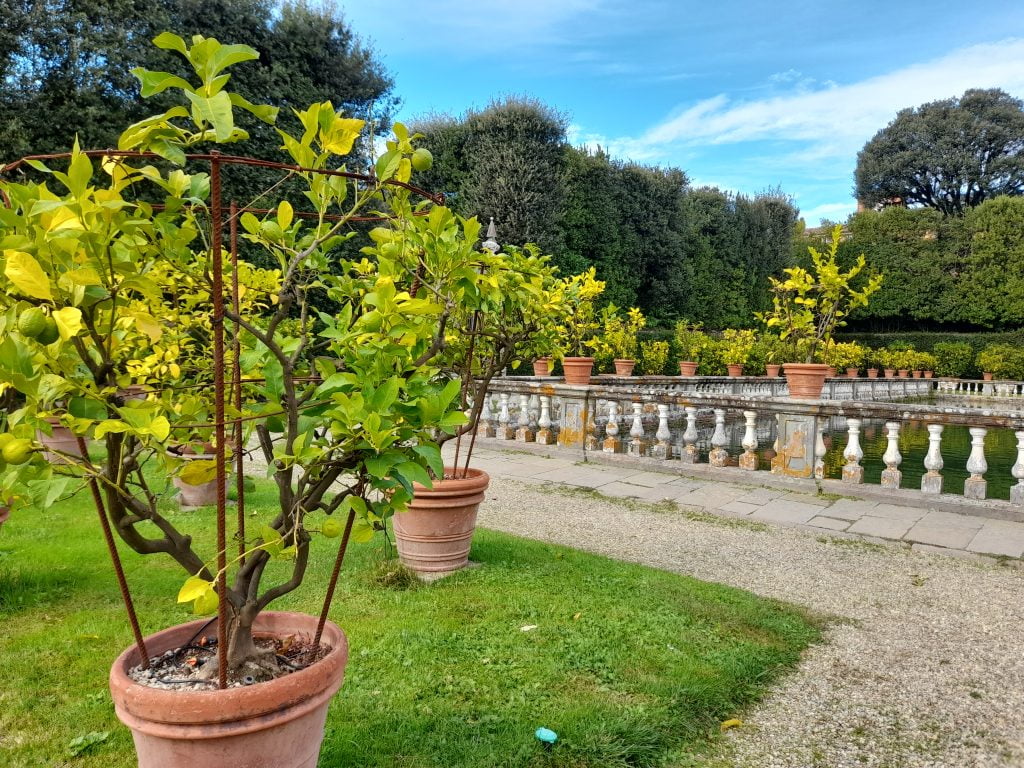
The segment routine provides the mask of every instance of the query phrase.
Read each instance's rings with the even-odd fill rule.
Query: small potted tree
[[[641,341],[640,348],[640,369],[642,374],[655,376],[664,375],[670,350],[668,341]]]
[[[434,243],[458,244],[480,282],[471,294],[463,296],[448,320],[447,332],[437,360],[447,391],[455,391],[463,424],[454,418],[436,430],[434,439],[439,446],[454,439],[456,447],[452,464],[445,467],[442,474],[432,467],[431,482],[416,481],[408,508],[392,519],[399,557],[405,566],[422,575],[440,575],[466,567],[476,524],[477,511],[490,481],[486,471],[470,467],[476,431],[491,381],[500,372],[535,358],[537,350],[551,348],[566,317],[566,283],[558,279],[549,259],[533,244],[496,253],[497,244],[492,238],[474,255],[475,220],[464,221],[451,214],[434,222],[421,217],[402,220],[401,252],[412,261],[407,268],[414,268],[416,255]],[[469,434],[469,446],[462,445]]]
[[[680,376],[691,376],[695,375],[703,352],[707,349],[710,339],[701,329],[700,324],[691,324],[686,321],[679,321],[675,327],[674,340],[680,360],[679,366]]]
[[[867,275],[863,281],[856,280],[866,268],[866,258],[861,254],[849,270],[842,270],[837,259],[843,227],[836,225],[828,249],[822,253],[811,245],[808,249],[812,264],[810,270],[795,266],[784,270],[785,279],[771,278],[774,305],[770,311],[757,314],[769,329],[777,330],[781,338],[792,340],[805,357],[803,363],[791,362],[783,365],[791,396],[816,399],[820,396],[829,366],[815,362],[822,346],[830,342],[836,329],[845,325],[845,319],[851,311],[867,304],[870,297],[881,287],[883,276],[877,273]]]
[[[155,44],[181,54],[196,72],[194,80],[136,69],[144,94],[177,93],[180,103],[125,130],[117,152],[73,152],[49,165],[31,161],[47,181],[0,182],[0,236],[5,244],[0,280],[0,389],[16,391],[24,403],[8,421],[1,489],[6,504],[48,506],[65,491],[90,491],[115,562],[114,534],[141,556],[169,556],[182,570],[178,601],[205,617],[141,638],[114,662],[109,681],[118,717],[132,729],[141,768],[177,765],[265,765],[286,768],[315,765],[329,702],[342,683],[348,652],[345,634],[326,619],[333,580],[320,618],[267,609],[307,581],[311,548],[340,537],[335,574],[349,538],[366,540],[410,501],[414,484],[445,472],[434,435],[465,423],[458,399],[460,385],[439,374],[448,323],[465,301],[492,294],[462,243],[476,241],[468,222],[456,239],[438,240],[405,261],[393,233],[425,221],[442,225],[452,212],[415,201],[410,179],[416,140],[398,123],[370,174],[350,174],[343,165],[361,133],[363,120],[342,117],[328,101],[293,113],[298,130],[279,130],[288,156],[281,169],[303,190],[312,210],[298,214],[272,183],[261,202],[270,212],[246,212],[238,219],[245,236],[275,267],[262,270],[239,263],[237,303],[227,307],[220,174],[223,165],[248,159],[192,150],[246,139],[234,120],[239,109],[272,123],[277,111],[227,91],[228,67],[258,57],[255,50],[197,36],[190,43],[165,32]],[[227,413],[258,443],[277,492],[278,507],[264,520],[240,519],[230,539],[219,492],[216,543],[189,534],[189,518],[164,515],[159,477],[187,471],[173,447],[197,428],[184,405],[183,392],[202,399],[212,418],[214,459],[188,463],[194,482],[216,476],[223,490],[228,456]],[[205,354],[185,355],[173,379],[135,381],[153,388],[144,401],[119,393],[158,340],[175,338],[183,321],[197,332],[190,342]],[[338,255],[354,216],[384,209],[395,224],[375,230],[367,254]],[[77,452],[61,452],[61,465],[43,461],[34,434],[54,416],[75,435]],[[17,327],[17,317],[37,307],[57,323],[58,338],[50,343]],[[193,668],[180,651],[206,631],[216,636]],[[237,362],[239,402],[225,403],[222,371]],[[325,296],[334,302],[330,313],[318,310],[314,299]],[[176,295],[180,275],[190,280],[190,296]],[[208,161],[211,173],[183,170]],[[225,354],[225,341],[237,343],[238,353]],[[189,678],[182,690],[167,679]]]
[[[605,345],[599,334],[602,328],[594,302],[604,291],[605,283],[596,279],[596,269],[592,266],[584,273],[565,279],[563,288],[566,301],[567,313],[562,330],[562,363],[566,385],[589,385],[594,363],[593,354],[604,349]]]
[[[604,331],[602,339],[614,357],[615,374],[619,376],[631,376],[635,366],[639,340],[637,335],[646,326],[646,320],[640,309],[634,307],[629,309],[625,316],[621,315],[617,307],[610,303],[603,312]]]
[[[870,379],[877,379],[880,371],[879,351],[866,346],[865,351],[865,364],[868,366],[866,370],[867,376]]]
[[[938,363],[937,357],[933,354],[928,352],[920,352],[918,355],[918,364],[923,371],[923,378],[930,379],[934,377],[934,373]]]
[[[824,360],[831,368],[844,371],[849,378],[856,378],[859,373],[859,369],[865,357],[865,349],[858,344],[854,343],[833,343],[825,347],[823,353]]]
[[[782,367],[781,363],[790,351],[789,345],[775,334],[766,332],[759,337],[758,343],[763,349],[763,354],[765,362],[765,375],[770,378],[779,377]]]
[[[754,347],[756,339],[754,330],[749,329],[726,329],[720,341],[720,354],[727,367],[729,376],[737,377],[742,375],[743,367],[748,360]]]

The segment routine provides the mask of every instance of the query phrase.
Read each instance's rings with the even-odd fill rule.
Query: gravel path
[[[761,595],[782,599],[834,617],[822,644],[810,648],[797,671],[783,681],[726,739],[722,765],[740,768],[954,768],[1024,766],[1024,571],[855,541],[835,540],[802,531],[664,510],[550,484],[542,486],[494,477],[480,516],[480,525],[596,552],[747,589]]]

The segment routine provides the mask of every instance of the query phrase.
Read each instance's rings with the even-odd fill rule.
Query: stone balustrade
[[[1024,411],[974,407],[970,404],[940,405],[918,402],[885,402],[880,399],[895,386],[909,398],[929,391],[939,380],[911,379],[832,379],[831,399],[798,400],[780,396],[778,382],[769,379],[713,377],[687,385],[674,377],[647,377],[640,379],[601,377],[588,387],[568,386],[559,380],[528,377],[508,377],[494,380],[481,420],[480,434],[510,441],[541,442],[592,453],[619,454],[661,462],[696,463],[704,459],[712,468],[734,466],[750,472],[761,470],[788,477],[817,478],[825,477],[825,434],[845,434],[840,480],[850,486],[865,483],[861,432],[864,421],[883,422],[887,441],[880,484],[883,488],[899,489],[903,481],[900,429],[911,421],[927,424],[928,450],[924,460],[919,492],[936,496],[943,493],[942,429],[950,425],[968,426],[972,440],[963,497],[974,500],[987,499],[985,436],[991,429],[1013,430],[1018,454],[1010,472],[1017,483],[1010,490],[1010,503],[1024,506]],[[876,399],[839,399],[838,394],[873,394]],[[726,448],[739,445],[743,452],[734,458]],[[735,391],[707,391],[712,386]]]

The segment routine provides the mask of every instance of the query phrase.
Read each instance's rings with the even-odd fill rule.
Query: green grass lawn
[[[817,623],[795,609],[736,590],[563,548],[480,530],[471,557],[483,565],[428,586],[384,588],[375,580],[381,542],[352,546],[331,617],[347,631],[352,649],[345,684],[331,706],[321,766],[431,768],[540,766],[555,768],[696,765],[714,744],[720,721],[742,713],[819,635]],[[116,721],[107,689],[108,665],[131,640],[93,510],[85,495],[44,512],[18,512],[0,532],[0,764],[11,767],[68,765],[113,768],[135,765],[130,733]],[[191,618],[174,600],[183,576],[167,558],[128,555],[126,568],[146,634]],[[317,613],[337,540],[319,540],[307,585],[274,607]],[[110,735],[76,757],[69,757],[71,741],[94,731]],[[173,513],[173,517],[203,531],[212,530],[212,513]],[[558,731],[561,740],[547,752],[533,738],[538,725]],[[266,507],[272,500],[264,487],[250,498],[252,508]]]

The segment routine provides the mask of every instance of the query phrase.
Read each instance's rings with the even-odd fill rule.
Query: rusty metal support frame
[[[241,165],[289,172],[343,177],[357,183],[376,184],[379,180],[374,175],[327,169],[318,169],[248,157],[213,153],[185,154],[188,161],[207,161],[210,166],[210,215],[213,348],[215,411],[213,425],[178,425],[174,428],[213,427],[215,431],[217,556],[218,687],[227,688],[227,520],[227,424],[233,425],[232,442],[236,475],[238,543],[240,559],[245,553],[244,422],[266,416],[242,417],[242,385],[262,379],[243,379],[241,373],[241,343],[237,330],[233,337],[231,387],[232,403],[236,412],[230,423],[225,414],[228,390],[225,372],[225,303],[223,235],[224,225],[221,171],[225,165]],[[89,478],[88,482],[143,667],[149,669],[150,661],[100,489],[95,478]],[[231,201],[229,217],[232,307],[237,314],[240,310],[240,289],[238,275],[238,218],[242,213],[271,214],[275,210],[237,205]],[[335,592],[340,570],[347,551],[355,515],[350,510],[319,619],[316,638],[319,642]],[[388,215],[347,216],[295,210],[294,217],[335,221],[368,222],[390,220]],[[79,153],[91,158],[106,157],[164,160],[154,153],[118,150],[87,150]],[[0,176],[11,173],[31,161],[69,159],[71,152],[27,156],[0,168]],[[444,194],[432,194],[411,184],[390,179],[383,184],[404,189],[436,204],[444,204]],[[89,458],[84,437],[78,436],[78,446],[83,456]],[[10,207],[10,201],[0,188],[0,201]],[[164,387],[156,391],[187,389],[191,387]],[[162,205],[153,204],[154,210],[164,209]],[[427,211],[418,211],[413,215],[426,215]]]

